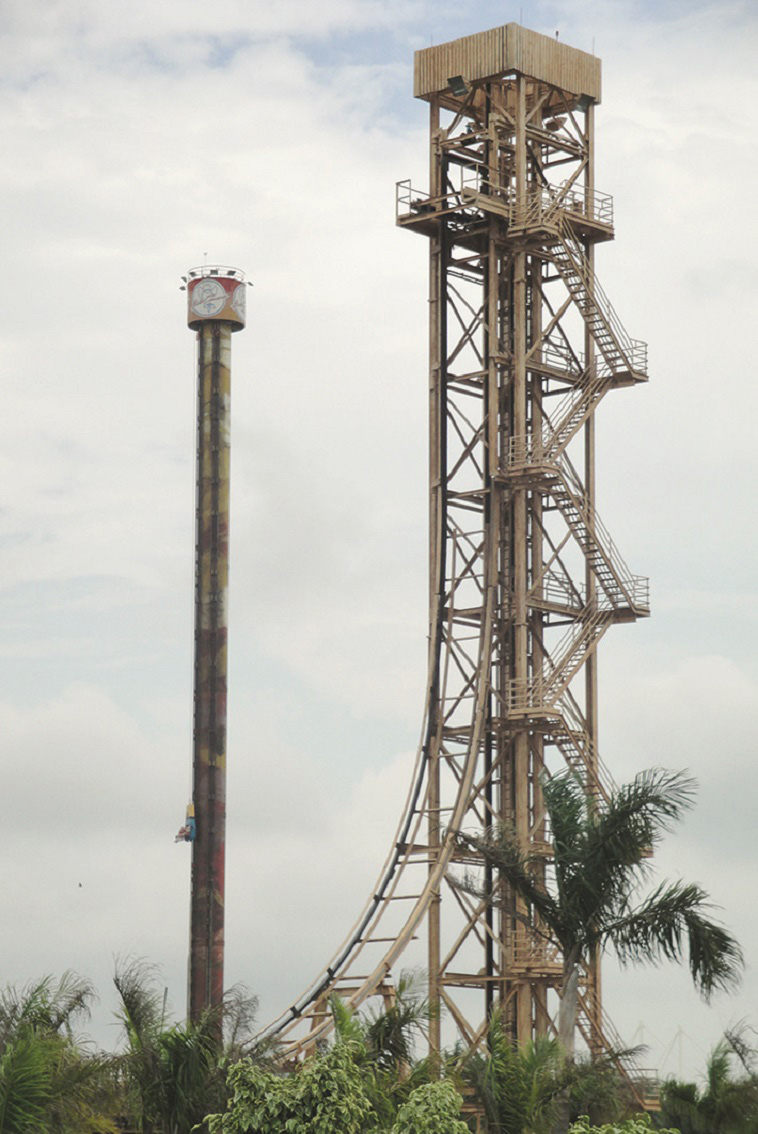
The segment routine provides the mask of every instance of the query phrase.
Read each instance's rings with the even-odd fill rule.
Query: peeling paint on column
[[[198,334],[197,423],[193,773],[193,799],[195,815],[195,838],[192,844],[192,872],[189,977],[189,1019],[198,1020],[205,1010],[221,1005],[224,985],[224,891],[225,857],[227,680],[231,370],[231,334],[244,326],[244,277],[234,269],[204,268],[190,272],[188,287],[188,323]]]

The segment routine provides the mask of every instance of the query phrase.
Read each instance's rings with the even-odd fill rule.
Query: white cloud
[[[14,805],[3,849],[14,862],[7,973],[19,980],[74,964],[97,980],[104,994],[113,953],[142,952],[164,965],[176,1007],[183,1007],[188,857],[170,842],[187,800],[191,698],[193,360],[177,277],[203,255],[246,268],[252,280],[249,326],[233,347],[232,684],[230,731],[238,754],[230,772],[229,963],[276,1010],[314,975],[349,927],[381,865],[406,788],[410,755],[384,765],[380,753],[409,752],[420,721],[426,653],[426,246],[393,228],[393,182],[405,176],[426,183],[426,117],[410,95],[413,49],[500,24],[502,5],[247,3],[135,3],[114,5],[11,1],[0,16],[0,48],[7,63],[0,114],[5,162],[0,195],[6,225],[0,313],[3,413],[0,417],[0,548],[7,627],[3,648],[3,769]],[[599,276],[632,334],[651,339],[650,389],[609,395],[599,412],[601,513],[635,569],[651,571],[656,613],[650,624],[609,634],[602,664],[603,754],[620,777],[650,763],[692,764],[704,785],[700,806],[683,832],[687,853],[753,945],[752,913],[733,908],[752,853],[746,839],[753,788],[754,664],[743,617],[754,605],[755,384],[750,369],[750,329],[756,296],[749,187],[757,168],[748,129],[755,99],[755,15],[750,4],[669,5],[657,13],[620,3],[525,4],[523,21],[604,56],[605,98],[598,115],[599,188],[617,195],[617,242],[599,253]],[[626,985],[609,981],[608,1010],[625,1014]]]

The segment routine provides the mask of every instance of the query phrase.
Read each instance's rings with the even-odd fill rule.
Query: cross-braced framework
[[[600,60],[513,24],[416,54],[416,94],[430,104],[430,191],[403,182],[398,186],[397,223],[430,239],[430,651],[425,720],[415,773],[392,850],[362,916],[325,972],[271,1029],[291,1052],[309,1048],[329,1027],[328,996],[335,991],[355,1007],[377,993],[391,999],[395,967],[424,947],[431,1002],[441,1008],[428,1025],[431,1050],[439,1050],[450,1022],[468,1049],[482,1043],[493,1008],[500,1007],[516,1040],[554,1032],[562,966],[559,951],[528,925],[515,899],[498,908],[450,884],[465,868],[488,884],[486,864],[456,849],[455,835],[509,823],[551,871],[550,835],[542,801],[542,778],[568,765],[594,795],[606,795],[610,781],[597,752],[597,646],[609,626],[649,614],[647,580],[630,572],[595,510],[595,411],[609,391],[646,380],[646,346],[628,336],[594,275],[594,246],[613,237],[613,204],[594,184],[594,109],[600,95]],[[607,1044],[596,964],[581,976],[579,1028],[590,1049]]]

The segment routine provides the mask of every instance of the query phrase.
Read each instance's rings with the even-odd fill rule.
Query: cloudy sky
[[[748,966],[741,994],[702,1005],[679,970],[605,970],[605,1007],[626,1039],[649,1042],[648,1065],[693,1074],[724,1026],[746,1017],[758,1026],[758,839],[756,521],[758,386],[755,351],[758,10],[752,0],[524,0],[509,6],[489,0],[220,0],[5,0],[0,11],[3,257],[1,285],[0,687],[2,916],[0,980],[19,982],[70,967],[93,978],[102,996],[91,1030],[100,1044],[116,1043],[110,982],[115,956],[142,955],[160,966],[177,1014],[184,1012],[190,848],[172,843],[190,794],[192,665],[194,342],[185,324],[179,275],[204,259],[243,267],[252,279],[248,329],[233,341],[233,479],[226,983],[243,980],[261,997],[261,1024],[288,1005],[324,964],[363,904],[395,827],[421,723],[426,637],[426,241],[394,228],[394,181],[427,183],[426,105],[411,98],[414,50],[515,20],[603,58],[605,95],[598,116],[598,188],[615,194],[617,241],[598,250],[598,276],[632,335],[650,341],[650,386],[611,395],[600,408],[600,512],[634,571],[651,574],[654,617],[608,634],[602,649],[602,756],[620,781],[653,764],[691,769],[701,783],[698,807],[658,857],[661,870],[703,882],[745,947]]]

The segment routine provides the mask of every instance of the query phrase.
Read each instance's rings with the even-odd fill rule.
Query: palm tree
[[[707,1061],[704,1087],[671,1079],[663,1084],[661,1092],[661,1119],[667,1124],[675,1124],[683,1134],[755,1134],[758,1129],[758,1078],[752,1068],[752,1060],[745,1059],[746,1053],[751,1054],[744,1041],[744,1028],[726,1034],[711,1052]],[[732,1059],[735,1055],[742,1065],[744,1072],[734,1075]]]
[[[11,986],[0,992],[0,1134],[31,1134],[43,1130],[56,1134],[95,1133],[115,1130],[112,1117],[115,1104],[109,1076],[110,1060],[87,1050],[73,1033],[75,1024],[88,1016],[94,992],[89,982],[67,972],[57,984],[48,976],[19,990]]]
[[[560,1108],[567,1104],[570,1118],[588,1115],[593,1122],[618,1120],[631,1113],[631,1100],[618,1072],[617,1059],[625,1053],[614,1053],[593,1060],[581,1059],[567,1064],[557,1039],[543,1035],[518,1048],[504,1023],[502,1013],[496,1011],[489,1022],[486,1052],[474,1051],[464,1060],[463,1073],[485,1114],[488,1130],[497,1134],[547,1134],[553,1127]]]
[[[365,1042],[369,1058],[378,1066],[392,1073],[399,1079],[407,1078],[413,1062],[415,1040],[424,1035],[430,1017],[431,1007],[420,978],[417,974],[402,972],[397,982],[392,1003],[379,1010],[370,1009],[363,1020]]]
[[[550,1128],[562,1061],[557,1041],[548,1037],[542,1037],[518,1050],[507,1030],[500,1013],[495,1013],[489,1023],[486,1053],[474,1051],[464,1063],[464,1074],[485,1114],[488,1130],[502,1134],[522,1134],[526,1130],[541,1134]]]
[[[231,989],[219,1010],[206,1012],[196,1023],[172,1024],[167,1020],[165,996],[160,992],[156,968],[140,960],[133,959],[118,967],[113,979],[121,1000],[119,1015],[126,1037],[127,1049],[122,1061],[128,1109],[133,1113],[144,1134],[183,1134],[202,1122],[207,1113],[223,1110],[227,1100],[226,1061],[239,1058],[248,1050],[252,1022],[257,1002],[239,988]],[[225,1029],[226,1043],[221,1036]]]
[[[438,1076],[439,1068],[433,1076],[429,1060],[414,1060],[415,1040],[424,1034],[429,1020],[431,1008],[417,974],[403,972],[398,979],[392,1003],[379,1009],[370,1009],[363,1015],[356,1015],[336,995],[329,1000],[334,1023],[336,1042],[349,1047],[354,1064],[360,1069],[364,1088],[382,1129],[389,1129],[399,1107],[405,1103],[415,1088]]]
[[[706,1000],[717,989],[736,984],[742,967],[742,950],[726,929],[706,915],[710,907],[708,895],[699,885],[679,881],[663,883],[645,897],[639,897],[652,848],[692,804],[696,783],[685,775],[654,769],[640,773],[632,782],[614,791],[606,803],[589,796],[581,780],[571,772],[545,779],[542,788],[553,841],[552,868],[545,877],[543,857],[520,845],[515,831],[505,826],[481,836],[457,835],[462,848],[477,853],[492,870],[495,881],[489,889],[469,875],[455,884],[480,898],[501,907],[528,926],[532,932],[560,946],[563,961],[558,1022],[559,1040],[569,1059],[573,1057],[580,969],[610,946],[622,963],[681,959],[686,949],[692,979]],[[514,910],[513,896],[521,900]]]

